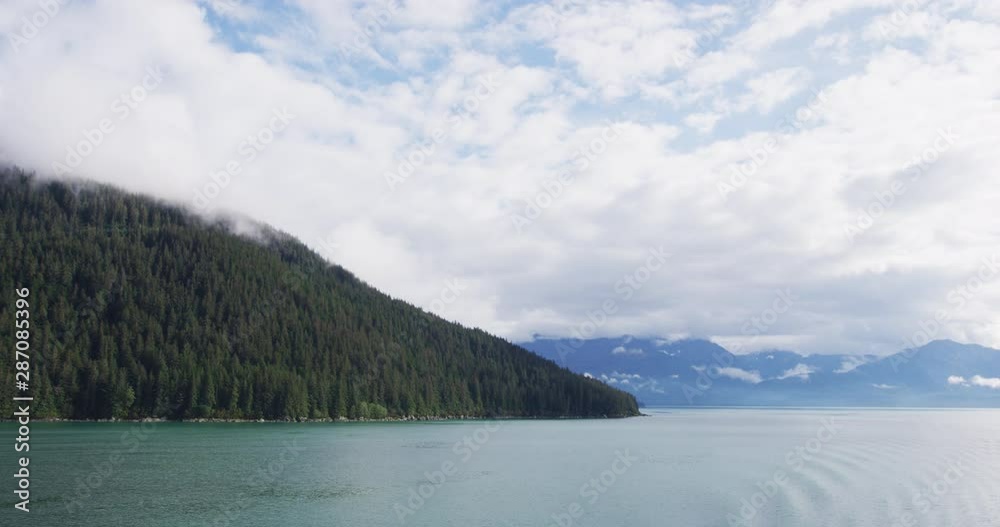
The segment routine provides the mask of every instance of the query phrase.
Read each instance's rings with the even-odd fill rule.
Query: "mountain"
[[[869,355],[807,355],[778,350],[735,355],[713,342],[695,339],[673,341],[625,337],[584,340],[537,338],[521,345],[576,372],[590,376],[635,394],[643,403],[653,405],[720,405],[989,407],[1000,406],[1000,350],[948,341],[939,341],[884,357]]]
[[[339,266],[332,266],[295,239],[263,226],[256,237],[237,236],[226,222],[207,222],[178,208],[104,186],[44,182],[15,169],[0,170],[0,291],[0,342],[14,345],[15,289],[29,288],[32,416],[80,418],[370,418],[416,416],[630,416],[639,413],[633,396],[597,381],[585,378],[497,337],[444,320],[373,289]],[[0,414],[11,415],[15,371],[6,367],[0,371]]]

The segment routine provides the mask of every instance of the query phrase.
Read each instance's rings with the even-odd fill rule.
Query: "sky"
[[[997,171],[1000,161],[1000,4],[993,0],[783,0],[724,3],[641,1],[484,2],[477,0],[323,0],[247,1],[6,0],[0,4],[0,162],[15,163],[49,177],[97,180],[178,203],[209,217],[236,215],[275,225],[382,291],[445,317],[519,342],[541,336],[582,338],[623,335],[708,338],[740,352],[777,348],[812,353],[888,353],[942,337],[1000,347],[1000,253]]]

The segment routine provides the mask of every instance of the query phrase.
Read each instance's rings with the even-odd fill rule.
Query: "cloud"
[[[836,2],[812,2],[808,0],[776,0],[767,12],[734,39],[739,46],[757,50],[766,49],[776,43],[790,38],[808,29],[822,27],[834,18],[854,10],[881,5],[891,5],[889,0],[843,0]]]
[[[794,367],[787,370],[777,377],[778,380],[792,379],[793,378],[803,380],[809,380],[810,375],[819,370],[804,364],[799,363]]]
[[[872,388],[873,387],[880,390],[892,390],[897,388],[898,387],[894,385],[882,384],[872,384]]]
[[[766,73],[747,81],[748,92],[737,105],[742,112],[751,107],[755,107],[760,114],[768,114],[777,106],[786,101],[807,87],[809,76],[804,68],[784,68]]]
[[[763,380],[758,371],[749,371],[734,367],[718,368],[718,374],[722,376],[738,380],[752,384],[760,384]]]
[[[419,27],[432,28],[454,28],[466,26],[481,16],[481,6],[479,0],[407,0],[400,15],[401,23]]]
[[[834,370],[834,373],[841,374],[848,373],[865,364],[872,361],[871,357],[859,356],[846,357],[846,360],[842,361],[840,368]]]
[[[612,350],[612,354],[619,355],[643,355],[644,351],[639,348],[627,348],[623,346],[618,346]]]
[[[972,377],[971,384],[975,386],[985,387],[993,389],[1000,389],[1000,378],[988,378],[977,375]]]
[[[698,31],[685,25],[691,14],[668,2],[652,2],[641,0],[629,0],[621,2],[532,4],[517,11],[512,19],[520,25],[531,39],[552,50],[557,58],[570,64],[586,85],[592,87],[602,98],[615,99],[625,96],[635,89],[637,79],[658,77],[669,71],[682,67],[683,61],[671,57],[686,57],[690,48],[695,45]],[[699,15],[706,16],[705,11],[698,10]]]
[[[660,386],[658,381],[654,379],[645,379],[641,376],[637,374],[620,373],[616,371],[609,375],[605,374],[601,374],[600,380],[607,384],[616,386],[623,389],[628,389],[638,393],[645,391],[660,394],[667,393]]]
[[[702,113],[690,114],[684,118],[684,123],[688,126],[696,130],[702,134],[708,134],[713,130],[718,122],[723,116],[722,114],[708,112],[706,113]]]
[[[949,292],[967,282],[1000,244],[995,222],[1000,114],[994,87],[1000,84],[1000,23],[992,2],[926,2],[891,39],[860,34],[898,9],[890,0],[711,4],[630,0],[622,2],[523,3],[503,8],[479,1],[404,2],[387,18],[370,2],[299,0],[283,3],[239,2],[240,9],[222,15],[208,1],[68,2],[36,35],[1,52],[0,151],[19,165],[48,173],[108,118],[115,127],[74,169],[75,174],[188,205],[234,160],[241,167],[210,202],[209,212],[247,215],[291,233],[384,292],[429,309],[449,279],[470,285],[443,315],[517,341],[534,335],[572,336],[603,312],[592,336],[694,334],[749,351],[778,347],[811,353],[892,353],[938,310],[950,308]],[[994,280],[969,297],[934,337],[1000,346],[1000,326],[989,323],[1000,293]],[[163,81],[120,120],[111,105],[140,84],[149,67],[163,68]],[[0,2],[0,32],[19,36],[37,1]],[[762,333],[756,326],[780,289],[788,288],[802,298]],[[260,150],[246,141],[265,130],[274,111],[285,109],[296,117]],[[644,268],[650,249],[662,246],[675,256],[658,272]],[[928,162],[921,160],[949,128],[960,138]],[[384,174],[416,164],[403,184],[390,191]],[[475,95],[491,74],[496,88],[486,98]],[[735,193],[720,195],[719,183],[742,180]],[[532,213],[532,225],[519,231],[512,218]],[[868,224],[861,235],[848,237],[847,227]],[[809,109],[814,89],[825,98]],[[893,196],[890,189],[903,181],[906,191]],[[345,57],[342,46],[361,42]],[[605,139],[611,124],[621,135]]]
[[[810,53],[817,58],[824,55],[829,55],[838,65],[846,65],[850,63],[854,60],[851,52],[851,44],[853,39],[856,38],[850,31],[843,31],[841,32],[831,33],[818,36],[810,47]]]
[[[967,387],[971,386],[982,387],[993,389],[1000,389],[1000,378],[990,378],[976,375],[967,380],[965,377],[959,376],[949,376],[947,380],[949,385],[958,385]]]

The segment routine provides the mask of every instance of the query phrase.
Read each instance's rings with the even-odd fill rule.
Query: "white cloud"
[[[627,348],[623,346],[618,346],[612,350],[612,354],[621,355],[640,355],[645,354],[643,350],[639,348]]]
[[[807,87],[809,76],[804,68],[784,68],[766,73],[747,81],[748,93],[737,103],[737,107],[741,112],[753,106],[761,114],[768,114],[777,106],[803,90]]]
[[[717,113],[708,112],[702,113],[690,114],[684,118],[684,123],[702,134],[707,134],[712,132],[718,122],[724,115]]]
[[[732,20],[728,9],[708,9],[698,6],[683,9],[671,3],[642,0],[629,0],[616,2],[594,2],[590,3],[558,2],[551,4],[534,4],[517,10],[512,18],[528,35],[553,51],[557,59],[570,64],[587,85],[593,86],[602,98],[616,99],[630,94],[642,79],[659,77],[669,72],[685,69],[701,54],[706,41],[714,40]]]
[[[799,363],[794,367],[787,370],[777,377],[778,380],[782,380],[794,378],[802,380],[808,380],[811,374],[815,373],[817,370],[807,365]]]
[[[435,28],[451,28],[462,27],[472,23],[482,15],[479,10],[481,6],[479,0],[406,0],[399,16],[401,23],[415,26]]]
[[[1000,4],[992,0],[973,0],[975,13],[977,16],[994,21],[1000,21]]]
[[[620,373],[616,371],[609,375],[602,374],[600,380],[610,385],[619,385],[620,388],[626,388],[636,392],[648,391],[654,393],[661,394],[666,393],[655,379],[645,379],[637,374]]]
[[[1000,389],[1000,378],[988,378],[977,375],[972,377],[971,384],[975,386],[985,387],[993,389]]]
[[[1000,389],[1000,378],[992,377],[984,377],[980,375],[975,375],[968,379],[962,376],[956,376],[952,375],[947,378],[948,385],[956,385],[968,387],[970,386],[983,387],[993,389]]]
[[[749,371],[734,367],[724,367],[718,369],[718,374],[722,376],[738,380],[752,384],[757,384],[763,381],[762,377],[758,371]]]
[[[762,50],[811,28],[821,28],[833,18],[858,9],[874,6],[892,6],[892,0],[840,0],[836,2],[816,2],[809,0],[776,0],[769,10],[736,38],[737,45],[754,50]]]
[[[259,9],[254,6],[240,0],[200,0],[199,3],[203,5],[217,16],[232,19],[241,22],[248,22],[252,20],[258,19],[263,15]]]
[[[935,26],[939,26],[947,20],[930,10],[912,9],[906,9],[900,8],[888,13],[875,17],[865,28],[863,32],[864,37],[871,40],[894,41],[905,39],[926,39],[934,30]],[[923,7],[933,9],[933,3],[928,3]]]
[[[895,389],[898,387],[894,385],[882,384],[872,384],[872,388],[873,387],[880,390],[890,390]]]
[[[885,354],[948,303],[948,292],[966,282],[1000,244],[993,220],[999,197],[1000,115],[994,87],[1000,85],[1000,27],[991,2],[926,3],[924,23],[898,39],[844,39],[841,27],[859,32],[897,7],[888,0],[829,2],[778,1],[764,12],[739,12],[734,6],[642,1],[574,3],[552,25],[539,4],[520,5],[507,12],[479,2],[405,3],[352,61],[336,60],[338,47],[369,19],[371,4],[299,0],[275,11],[262,4],[215,27],[205,3],[177,0],[144,3],[109,1],[70,4],[25,45],[1,53],[0,149],[22,166],[47,171],[102,120],[117,96],[139,83],[147,66],[162,65],[165,80],[81,163],[77,174],[184,204],[238,153],[240,143],[266,125],[273,109],[287,107],[296,119],[234,177],[211,206],[247,215],[292,233],[381,290],[427,308],[450,278],[470,285],[444,315],[518,341],[536,333],[569,337],[610,299],[618,309],[597,329],[598,336],[667,334],[709,336],[726,347]],[[1000,325],[988,323],[1000,296],[996,281],[985,284],[934,336],[1000,346]],[[390,192],[383,178],[462,107],[482,77],[495,72],[499,81],[496,93],[476,104],[399,189]],[[805,84],[823,91],[826,101],[806,127],[781,129],[778,114],[811,96]],[[860,236],[849,240],[844,234],[885,191],[903,180],[907,190]],[[914,180],[906,180],[905,168],[951,126],[961,138]],[[650,248],[663,245],[676,257],[625,297],[620,282],[643,267]],[[784,287],[802,298],[759,336],[749,331]],[[13,35],[38,3],[28,0],[0,4],[0,30]],[[689,64],[668,59],[716,21],[723,30],[698,42]],[[740,166],[754,169],[737,192],[723,198],[717,188]],[[534,203],[547,203],[530,227],[519,234],[510,218]],[[590,152],[609,120],[620,124],[621,138]],[[777,147],[759,164],[760,150],[773,139]],[[845,49],[850,62],[826,54]],[[571,183],[554,186],[572,168]]]
[[[869,358],[862,356],[852,356],[854,357],[849,357],[841,363],[841,367],[834,371],[834,373],[841,374],[850,372],[861,366],[870,362]]]
[[[978,386],[982,388],[989,388],[995,390],[1000,390],[1000,377],[984,377],[981,375],[974,375],[969,379],[956,375],[952,375],[948,377],[948,384],[955,386]]]
[[[851,52],[851,43],[855,36],[849,31],[838,32],[826,34],[818,36],[810,48],[810,52],[815,59],[824,56],[828,56],[834,60],[838,65],[846,65],[852,62],[854,59]]]

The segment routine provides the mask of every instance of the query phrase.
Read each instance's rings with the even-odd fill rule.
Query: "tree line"
[[[571,372],[495,336],[449,322],[373,289],[343,268],[330,264],[294,238],[264,226],[255,237],[235,235],[228,221],[209,222],[176,207],[101,185],[44,181],[17,169],[0,172],[0,288],[9,298],[15,288],[31,287],[32,389],[35,416],[88,419],[162,417],[174,419],[205,418],[272,419],[431,416],[625,416],[639,413],[633,396]],[[14,371],[0,369],[0,413],[12,414]],[[0,342],[13,343],[13,300],[0,302]]]

